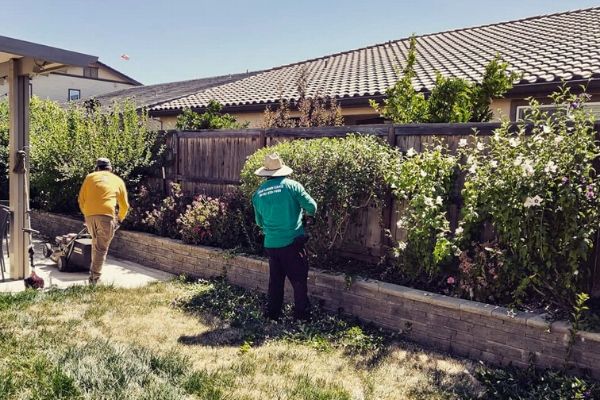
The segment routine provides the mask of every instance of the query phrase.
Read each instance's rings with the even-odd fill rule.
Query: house
[[[233,82],[256,74],[256,72],[248,72],[244,73],[181,81],[151,85],[133,87],[95,96],[95,99],[105,106],[109,106],[115,101],[119,102],[128,99],[136,103],[138,108],[144,108],[148,109],[156,105],[161,104],[220,85]],[[163,129],[172,128],[170,126]]]
[[[593,99],[589,105],[600,114],[600,7],[585,9],[418,36],[416,74],[413,84],[417,90],[427,93],[433,88],[437,71],[446,76],[463,78],[474,82],[481,81],[486,64],[497,54],[510,64],[510,69],[522,74],[522,78],[504,98],[494,100],[492,106],[495,118],[519,119],[527,107],[526,97],[536,97],[546,104],[550,101],[548,97],[563,81],[572,86],[586,85]],[[386,89],[398,80],[397,67],[402,67],[406,59],[410,37],[281,66],[196,90],[191,88],[186,96],[184,87],[168,100],[148,105],[150,115],[160,119],[163,128],[174,128],[176,117],[187,107],[202,113],[210,100],[216,100],[224,105],[224,111],[234,114],[240,121],[249,121],[251,127],[261,126],[265,107],[276,103],[281,95],[288,100],[295,100],[298,96],[296,85],[299,75],[308,73],[307,95],[335,97],[341,105],[346,124],[360,124],[382,122],[380,117],[369,105],[369,100],[382,101]]]
[[[113,91],[142,85],[141,83],[113,68],[99,61],[89,66],[83,67],[70,66],[42,74],[34,75],[30,82],[30,96],[34,95],[44,99],[51,99],[62,103],[67,101],[71,101],[89,98]],[[8,91],[8,86],[0,81],[0,97],[6,96]]]

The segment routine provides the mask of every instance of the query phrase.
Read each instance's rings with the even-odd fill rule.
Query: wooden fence
[[[204,131],[168,131],[168,159],[172,161],[166,170],[166,180],[180,183],[187,194],[206,194],[212,196],[220,196],[236,187],[240,182],[240,172],[247,158],[260,148],[291,140],[330,137],[344,137],[350,132],[377,136],[404,152],[411,148],[418,152],[427,144],[439,139],[446,143],[452,151],[456,151],[460,139],[470,137],[475,131],[480,136],[489,136],[501,125],[497,123],[475,123],[471,124],[425,124],[395,125],[391,124],[314,128],[276,129],[263,130],[259,129]],[[390,229],[393,239],[401,239],[407,233],[397,228],[396,222],[403,205],[396,202],[384,210],[371,208],[364,211],[352,224],[344,249],[356,256],[379,257],[386,239],[383,232]],[[449,207],[450,224],[455,225],[458,217],[458,205],[454,204]]]
[[[240,172],[247,158],[260,148],[291,140],[330,137],[343,137],[350,133],[368,134],[380,137],[403,152],[412,148],[419,153],[426,145],[438,140],[446,143],[451,151],[455,152],[461,139],[469,139],[475,133],[486,141],[500,125],[499,123],[468,123],[464,124],[418,124],[396,125],[389,124],[315,128],[225,130],[213,131],[167,131],[167,158],[170,162],[165,171],[166,182],[179,182],[187,194],[206,194],[212,196],[219,196],[235,188],[240,182]],[[396,223],[403,208],[401,202],[391,202],[391,206],[383,210],[370,208],[364,211],[353,223],[343,250],[354,256],[372,258],[381,256],[386,241],[385,230],[390,230],[393,240],[400,240],[405,237],[406,231],[397,228]],[[460,206],[460,198],[459,193],[461,182],[456,182],[452,201],[448,210],[451,227],[456,227]],[[596,246],[594,265],[600,264],[600,241]],[[596,288],[600,293],[600,265],[595,274]],[[595,130],[600,133],[600,123],[596,123]]]

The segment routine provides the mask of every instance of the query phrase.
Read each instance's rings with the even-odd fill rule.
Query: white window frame
[[[525,106],[517,106],[516,109],[515,118],[516,122],[523,121],[523,119],[519,117],[523,111],[523,115],[526,110],[532,109],[530,108],[532,107],[527,105]],[[541,110],[548,109],[555,109],[558,107],[554,104],[543,104],[539,106]],[[600,109],[600,102],[588,102],[584,104],[584,107],[589,106],[598,106]],[[600,119],[600,114],[596,114],[596,118]]]
[[[76,101],[81,99],[81,91],[82,90],[78,89],[69,88],[68,91],[68,101]],[[75,99],[73,99],[71,93],[72,91],[78,93],[78,97]]]

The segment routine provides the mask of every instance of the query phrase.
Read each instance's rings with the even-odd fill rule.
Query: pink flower
[[[447,282],[450,286],[451,285],[455,284],[455,278],[451,276],[447,278]]]

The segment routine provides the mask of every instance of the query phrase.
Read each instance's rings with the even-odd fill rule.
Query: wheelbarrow
[[[91,262],[92,244],[92,238],[84,224],[84,228],[78,233],[71,233],[64,235],[56,236],[54,243],[45,243],[44,248],[44,256],[55,262],[59,271],[66,272],[89,271]]]

